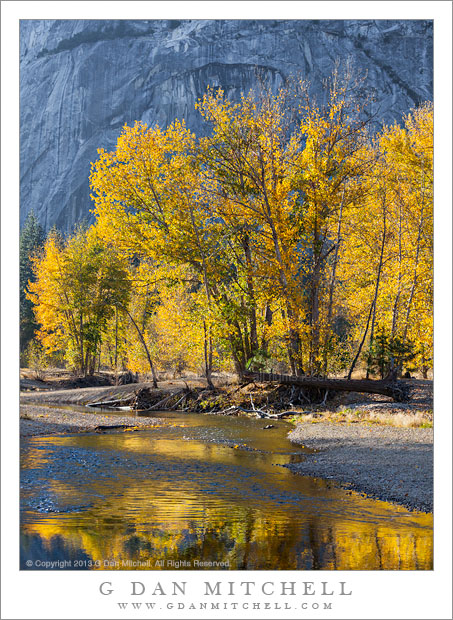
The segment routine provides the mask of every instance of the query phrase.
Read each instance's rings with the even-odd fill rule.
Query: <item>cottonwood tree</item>
[[[306,345],[308,352],[307,368],[310,374],[319,374],[327,371],[329,342],[335,336],[333,328],[334,314],[334,297],[337,284],[337,268],[345,247],[342,236],[343,220],[348,218],[351,210],[360,211],[364,208],[367,192],[365,180],[375,163],[375,157],[369,146],[368,125],[370,117],[367,113],[368,99],[359,93],[364,81],[347,66],[342,74],[337,68],[325,85],[325,100],[318,104],[307,98],[301,105],[302,116],[300,126],[304,147],[295,159],[293,164],[297,172],[294,183],[300,197],[297,214],[300,225],[300,242],[305,256],[304,272],[307,289]]]
[[[346,283],[344,299],[349,298],[350,316],[355,328],[356,345],[350,370],[350,376],[362,352],[367,358],[368,348],[372,351],[376,324],[390,332],[392,338],[398,340],[403,348],[413,342],[419,348],[421,357],[412,363],[423,365],[422,358],[426,355],[429,359],[432,340],[432,106],[426,103],[405,118],[405,126],[385,127],[373,144],[377,155],[371,174],[363,180],[369,189],[365,208],[359,212],[351,211],[351,216],[345,223],[345,235],[349,238],[340,270],[340,278]],[[401,371],[401,362],[396,370]]]
[[[406,119],[406,127],[387,128],[373,141],[367,133],[366,101],[359,92],[363,84],[347,71],[341,78],[337,71],[326,86],[324,100],[318,103],[307,97],[302,85],[289,105],[292,88],[243,95],[238,102],[231,102],[220,89],[208,91],[196,106],[208,127],[207,136],[199,139],[178,120],[165,129],[136,122],[133,127],[125,126],[112,153],[101,150],[90,175],[99,236],[113,245],[125,260],[134,257],[155,277],[158,302],[146,329],[140,318],[143,307],[137,300],[127,309],[137,336],[149,329],[143,343],[152,351],[162,351],[162,342],[170,342],[175,325],[184,326],[183,340],[191,351],[199,350],[208,384],[212,385],[212,368],[228,350],[236,371],[286,361],[294,374],[326,374],[349,354],[350,374],[372,343],[377,326],[387,325],[398,338],[418,341],[429,360],[430,321],[422,306],[429,305],[431,238],[432,160],[429,156],[430,107],[423,106]],[[175,349],[164,364],[180,358]],[[178,318],[175,301],[183,313]]]
[[[94,227],[87,231],[80,227],[75,234],[64,242],[55,234],[50,234],[44,248],[43,254],[33,260],[34,282],[30,282],[27,295],[34,304],[35,317],[40,326],[37,336],[47,352],[62,351],[66,360],[83,375],[94,373],[102,337],[107,328],[107,323],[114,313],[115,307],[120,304],[127,305],[130,287],[126,265],[113,248],[101,242]]]

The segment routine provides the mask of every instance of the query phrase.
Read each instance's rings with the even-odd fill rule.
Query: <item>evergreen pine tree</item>
[[[25,292],[29,281],[34,279],[31,260],[31,256],[44,246],[45,234],[32,209],[27,217],[22,231],[20,235],[20,242],[19,246],[20,254],[19,258],[20,260],[20,351],[23,352],[27,347],[34,334],[34,332],[37,327],[34,316],[32,302],[26,298]]]
[[[403,365],[412,360],[416,356],[414,343],[407,339],[405,340],[398,336],[393,337],[386,331],[384,327],[379,327],[366,355],[367,368],[371,371],[378,372],[382,380],[395,368],[400,376]]]

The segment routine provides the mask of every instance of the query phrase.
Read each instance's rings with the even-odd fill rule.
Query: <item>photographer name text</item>
[[[332,603],[325,598],[318,602],[309,597],[321,597],[352,596],[352,591],[344,581],[335,582],[293,581],[205,581],[197,586],[197,592],[193,588],[188,588],[188,581],[173,581],[163,584],[159,581],[150,583],[146,583],[142,581],[132,581],[124,583],[117,587],[113,581],[103,581],[99,587],[100,594],[107,597],[113,595],[121,596],[121,602],[116,603],[121,610],[129,609],[133,610],[161,608],[162,606],[146,597],[180,597],[193,596],[198,602],[182,602],[174,598],[171,602],[164,601],[164,607],[171,610],[194,609],[296,609],[332,609]],[[220,602],[200,602],[200,597],[227,597]],[[243,601],[234,601],[228,597],[255,597],[255,600]],[[262,596],[278,598],[278,602],[267,602],[262,600]],[[126,603],[124,599],[130,596],[135,598]],[[281,597],[296,597],[296,599],[286,599],[282,600]]]

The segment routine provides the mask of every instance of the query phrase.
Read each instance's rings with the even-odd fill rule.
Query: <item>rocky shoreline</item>
[[[113,414],[109,415],[97,413],[80,412],[32,404],[21,404],[20,411],[20,438],[25,437],[79,433],[127,431],[143,430],[159,426],[164,422],[160,419],[151,417]]]
[[[296,427],[289,435],[290,440],[314,450],[303,462],[287,465],[291,470],[302,475],[332,480],[345,488],[357,491],[377,499],[397,503],[413,510],[431,512],[433,508],[433,465],[432,382],[419,380],[413,387],[411,400],[408,404],[392,403],[381,396],[350,394],[330,402],[327,406],[312,406],[308,412],[293,410]],[[164,423],[156,417],[137,416],[133,411],[112,413],[83,411],[82,406],[100,399],[98,404],[112,402],[120,404],[130,401],[143,389],[156,404],[147,415],[152,416],[161,408],[178,409],[183,406],[182,411],[222,413],[232,415],[231,409],[244,410],[244,406],[261,406],[269,401],[269,387],[257,385],[247,386],[235,386],[211,394],[196,382],[175,381],[165,383],[157,390],[151,390],[144,384],[21,393],[20,437],[87,432],[120,432],[146,429]],[[272,388],[275,404],[283,405],[284,395]],[[180,403],[185,394],[190,394],[192,402]]]
[[[390,426],[359,424],[299,423],[289,435],[291,441],[316,451],[300,463],[286,465],[293,471],[302,475],[327,479],[334,481],[342,487],[360,492],[377,499],[400,504],[410,509],[425,512],[433,512],[433,428],[398,428]]]

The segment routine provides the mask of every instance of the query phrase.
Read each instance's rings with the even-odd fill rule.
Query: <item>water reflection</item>
[[[402,508],[348,494],[324,481],[295,475],[281,465],[293,458],[304,458],[286,439],[287,427],[284,423],[269,431],[263,431],[261,421],[202,416],[184,416],[184,425],[131,434],[36,438],[25,444],[23,453],[21,563],[27,569],[27,559],[34,562],[33,568],[47,568],[45,560],[71,561],[71,568],[116,569],[238,569],[411,570],[432,568],[432,519],[430,515],[410,513]],[[172,423],[177,424],[183,414],[174,414]]]

